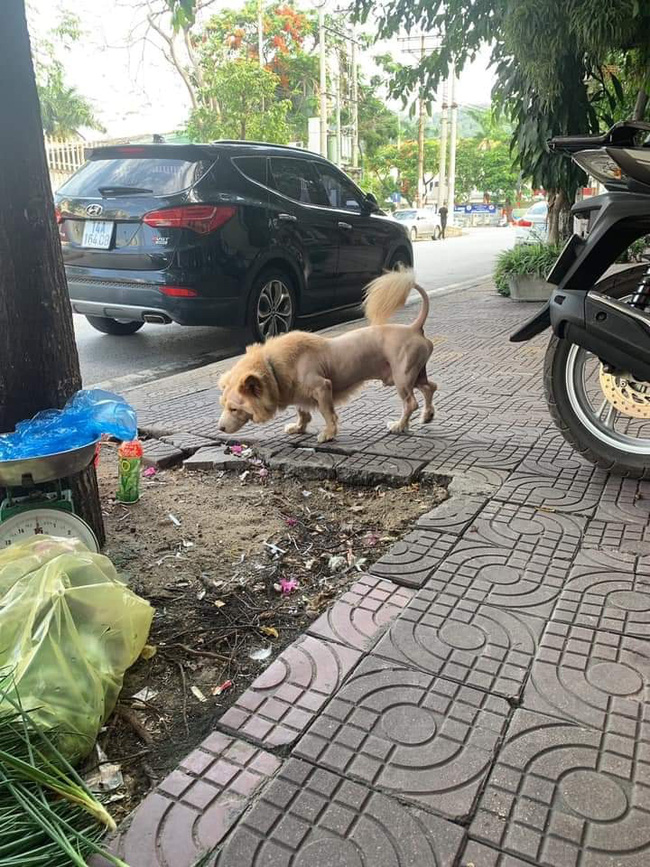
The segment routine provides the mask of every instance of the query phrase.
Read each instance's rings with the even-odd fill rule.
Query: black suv
[[[59,189],[55,201],[72,306],[102,333],[131,335],[147,322],[223,326],[249,326],[257,340],[292,329],[297,318],[359,304],[365,284],[386,269],[412,262],[412,246],[403,227],[383,214],[373,197],[365,194],[332,163],[310,152],[282,146],[244,142],[222,141],[207,145],[130,145],[91,149],[86,164]]]

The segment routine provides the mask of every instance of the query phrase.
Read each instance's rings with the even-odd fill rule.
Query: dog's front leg
[[[285,428],[285,432],[288,434],[301,434],[305,432],[312,417],[310,413],[304,409],[298,408],[298,419],[293,423],[288,424]]]
[[[319,411],[323,417],[326,423],[325,429],[318,435],[318,442],[322,443],[330,441],[334,439],[338,432],[338,418],[334,406],[332,391],[332,385],[330,380],[322,379],[314,390],[314,395],[316,399]]]
[[[412,390],[400,389],[400,395],[403,401],[403,413],[401,419],[390,427],[391,433],[402,433],[408,429],[410,419],[412,415],[418,408],[418,404],[415,398]]]

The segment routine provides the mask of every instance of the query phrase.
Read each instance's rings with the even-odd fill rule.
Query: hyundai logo
[[[86,213],[90,216],[96,217],[101,215],[103,212],[103,206],[100,204],[90,204],[86,209]]]

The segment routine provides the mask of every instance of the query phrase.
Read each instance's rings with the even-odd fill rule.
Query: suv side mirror
[[[369,192],[365,194],[366,203],[368,203],[370,210],[379,210],[379,205],[376,197],[373,193]]]

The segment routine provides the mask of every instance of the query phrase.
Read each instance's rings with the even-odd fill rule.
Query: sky
[[[97,115],[111,138],[170,132],[185,125],[190,107],[187,92],[179,77],[156,46],[139,38],[143,34],[142,15],[129,0],[75,0],[73,9],[80,19],[83,37],[71,50],[61,55],[69,82],[91,101]],[[487,49],[461,74],[457,87],[457,101],[461,104],[484,105],[489,103],[493,77],[487,67],[488,53]],[[60,4],[49,0],[29,0],[31,39],[47,32],[57,21]],[[406,62],[408,58],[400,42],[381,42],[371,53],[391,52],[396,59]],[[213,8],[237,8],[238,0],[217,0]]]

